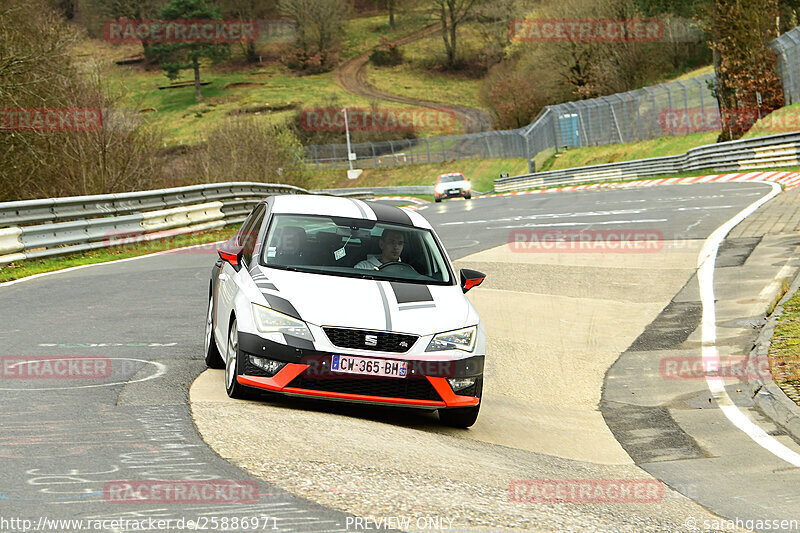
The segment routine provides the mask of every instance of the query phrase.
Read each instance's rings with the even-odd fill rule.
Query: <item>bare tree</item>
[[[441,25],[441,31],[447,57],[447,66],[451,68],[456,66],[458,57],[457,50],[457,32],[458,28],[472,13],[473,9],[480,0],[431,0],[434,15],[439,21]]]
[[[132,113],[111,110],[121,105],[122,99],[112,97],[103,87],[104,76],[92,68],[75,62],[69,52],[76,38],[73,29],[42,0],[30,0],[21,3],[16,0],[0,0],[0,107],[3,113],[31,113],[30,108],[72,109],[87,108],[103,116],[102,124],[88,131],[58,131],[26,128],[7,122],[0,132],[0,200],[13,200],[38,197],[115,192],[146,187],[158,178],[159,168],[153,163],[160,139],[156,131],[149,128]]]
[[[395,14],[396,0],[387,0],[387,4],[389,20],[389,24],[392,29],[396,28],[395,27]]]
[[[221,0],[223,18],[234,18],[242,20],[254,20],[263,18],[277,11],[277,0]],[[256,51],[256,42],[253,40],[239,43],[247,61],[254,62],[258,60],[258,55]]]
[[[494,65],[499,63],[503,60],[506,50],[511,44],[509,28],[513,21],[524,17],[525,13],[530,9],[533,4],[532,0],[493,0],[493,3],[480,3],[475,7],[473,18],[478,23],[477,32],[484,46],[481,52],[481,58],[482,66],[487,70]]]
[[[341,0],[279,0],[279,6],[281,13],[293,20],[297,27],[296,45],[304,52],[310,54],[320,53],[323,57],[328,57],[338,44],[345,24],[350,12],[348,4]]]

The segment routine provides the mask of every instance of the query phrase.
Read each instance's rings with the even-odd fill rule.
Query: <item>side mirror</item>
[[[485,280],[486,275],[478,271],[467,269],[461,269],[460,272],[461,287],[463,292],[466,293],[472,288],[481,284]]]
[[[242,252],[243,248],[240,246],[226,246],[228,247],[216,249],[220,258],[231,265],[237,273],[241,269],[242,263]]]

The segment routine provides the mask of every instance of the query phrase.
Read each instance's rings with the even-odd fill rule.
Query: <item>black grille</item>
[[[411,348],[418,338],[418,336],[384,332],[327,327],[323,329],[331,342],[336,346],[346,348],[401,353],[407,352]],[[366,344],[367,336],[373,336],[376,341],[376,345],[372,346]]]
[[[440,397],[427,379],[372,378],[368,379],[352,379],[348,377],[340,379],[306,379],[302,375],[295,378],[288,386],[302,389],[393,398],[399,398],[436,401],[441,401]]]

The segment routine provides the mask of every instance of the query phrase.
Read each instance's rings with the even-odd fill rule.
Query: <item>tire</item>
[[[221,369],[225,368],[225,364],[219,351],[215,341],[213,329],[213,318],[212,314],[213,310],[213,299],[210,297],[209,302],[206,322],[204,346],[205,358],[206,365],[210,368]]]
[[[438,409],[439,421],[444,425],[452,427],[465,429],[470,427],[476,422],[480,408],[480,402],[477,406],[471,407],[444,409]],[[476,393],[477,398],[482,398],[483,379],[480,379]]]
[[[468,200],[472,199],[471,198],[471,194],[467,194],[466,196],[465,194],[465,199]]]
[[[435,202],[438,203],[442,202],[441,201],[441,198],[435,198]]]
[[[239,349],[238,340],[238,329],[235,317],[230,326],[228,344],[228,356],[225,367],[225,379],[226,391],[229,397],[236,399],[244,399],[250,396],[246,387],[238,383],[237,378],[243,365],[243,355]]]
[[[480,404],[474,407],[447,409],[442,409],[438,410],[439,419],[441,423],[447,426],[459,428],[467,428],[473,425],[476,421],[479,414]]]

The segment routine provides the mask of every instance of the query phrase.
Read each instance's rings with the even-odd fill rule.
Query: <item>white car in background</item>
[[[458,275],[431,225],[418,212],[370,202],[325,196],[293,195],[269,197],[252,211],[237,234],[218,249],[219,257],[211,273],[205,336],[205,355],[208,366],[225,368],[225,386],[229,397],[240,398],[257,389],[286,395],[436,410],[442,423],[457,427],[470,427],[477,418],[481,400],[486,339],[479,315],[464,294],[485,279],[482,273],[463,268]],[[390,251],[395,259],[385,260]]]
[[[462,173],[447,173],[439,176],[434,186],[434,198],[437,203],[446,198],[462,197],[468,200],[471,199],[472,191],[471,184]]]

